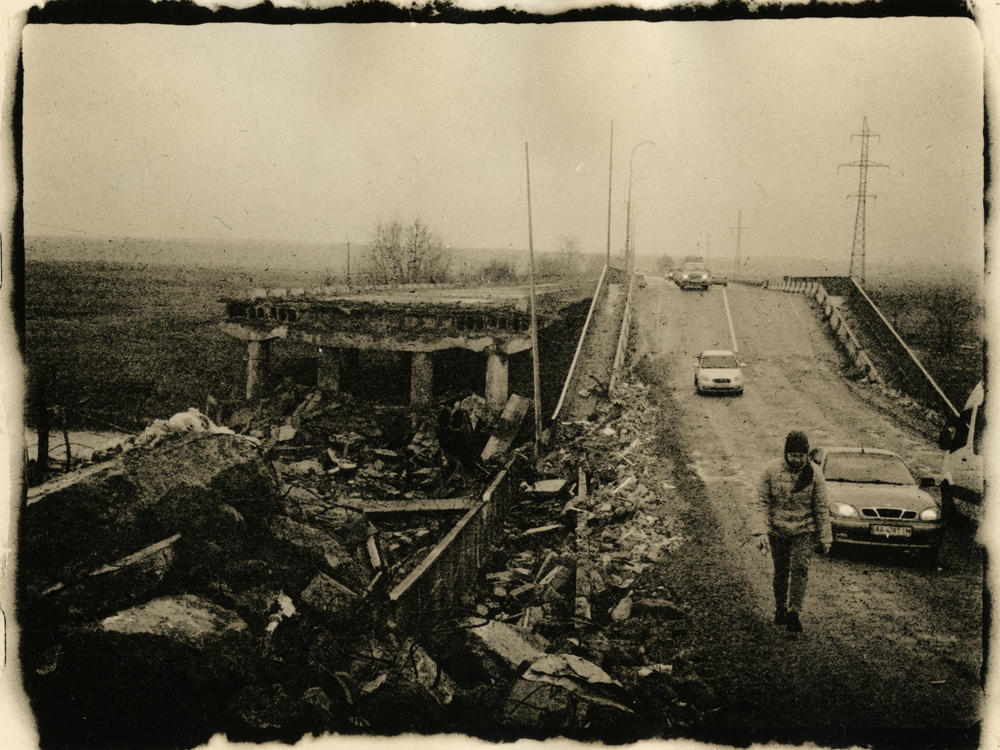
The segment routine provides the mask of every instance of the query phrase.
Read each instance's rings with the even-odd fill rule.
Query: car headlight
[[[936,508],[929,508],[922,511],[919,515],[920,520],[927,521],[936,521],[940,519],[940,511]]]
[[[708,278],[707,274],[703,274],[702,277],[703,280],[707,280]]]
[[[857,517],[858,513],[855,507],[851,505],[842,503],[830,503],[830,511],[832,515],[843,517]]]
[[[688,279],[688,275],[687,274],[683,274],[682,276],[682,280],[686,280]]]

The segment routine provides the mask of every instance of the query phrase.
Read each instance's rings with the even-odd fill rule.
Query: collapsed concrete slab
[[[250,524],[277,511],[277,496],[274,476],[253,442],[234,435],[197,432],[178,435],[147,449],[134,450],[97,467],[32,489],[24,513],[19,555],[29,591],[40,592],[60,582],[76,579],[105,563],[125,556],[176,533],[213,534],[213,526],[225,520],[216,512],[221,503],[229,504]]]
[[[203,740],[223,706],[223,699],[247,679],[246,670],[251,663],[252,641],[245,622],[234,613],[195,595],[162,597],[122,611],[77,630],[67,640],[51,673],[40,680],[35,695],[50,697],[37,703],[39,712],[58,711],[58,715],[37,717],[49,727],[49,741],[72,746],[85,737],[92,746],[139,746],[153,737],[159,745],[189,746]]]

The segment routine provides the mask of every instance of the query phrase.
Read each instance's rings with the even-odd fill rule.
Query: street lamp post
[[[626,235],[626,274],[629,279],[633,272],[634,258],[632,257],[631,228],[631,207],[632,177],[634,157],[636,151],[640,146],[648,144],[655,145],[654,141],[646,140],[636,144],[632,149],[630,154],[629,169],[629,186],[627,198]]]

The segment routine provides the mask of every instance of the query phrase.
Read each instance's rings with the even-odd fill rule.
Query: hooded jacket
[[[825,481],[818,465],[808,463],[806,468],[810,468],[812,476],[809,482],[809,471],[794,471],[787,466],[783,457],[769,461],[765,466],[757,490],[757,500],[767,520],[768,532],[782,536],[791,536],[813,533],[819,543],[832,543],[832,535]]]

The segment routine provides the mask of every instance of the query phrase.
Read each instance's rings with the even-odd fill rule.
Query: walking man
[[[816,550],[828,555],[833,542],[825,484],[820,468],[808,460],[809,445],[807,436],[802,431],[790,431],[786,438],[783,458],[773,459],[766,464],[758,488],[758,500],[767,522],[767,529],[753,532],[761,549],[769,544],[774,568],[775,624],[785,626],[789,632],[802,632],[800,616],[806,588],[810,558]]]

